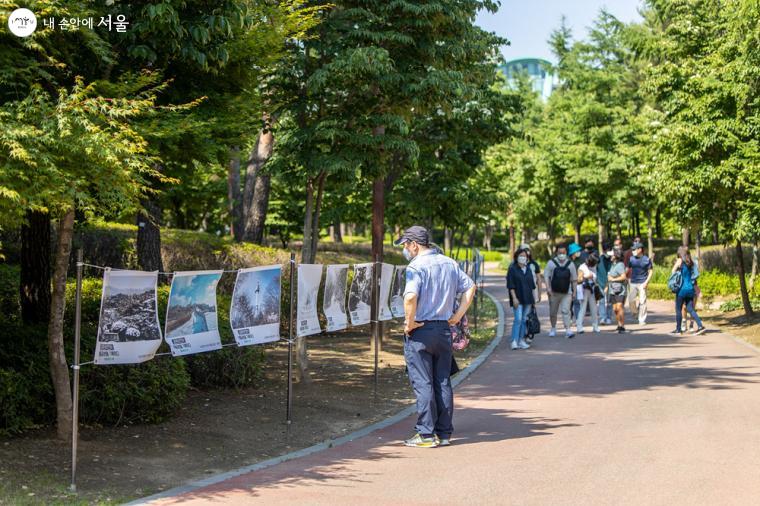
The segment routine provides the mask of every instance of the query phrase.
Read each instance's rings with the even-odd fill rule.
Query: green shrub
[[[7,322],[15,320],[20,313],[19,290],[20,278],[20,274],[18,266],[10,266],[6,264],[0,264],[0,322]]]
[[[718,309],[722,312],[729,312],[738,310],[743,308],[742,299],[738,298],[722,303]],[[753,311],[760,311],[760,299],[754,299],[750,301]]]
[[[192,355],[185,358],[192,386],[199,388],[219,387],[224,388],[239,388],[253,386],[262,378],[265,359],[263,350],[259,345],[241,347],[230,346],[214,351]],[[217,296],[218,323],[222,344],[230,344],[235,342],[229,322],[229,308],[231,301],[231,297],[222,295]]]

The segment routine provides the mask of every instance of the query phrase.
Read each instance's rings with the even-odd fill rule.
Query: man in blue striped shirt
[[[394,244],[404,247],[403,254],[410,263],[406,270],[406,285],[404,293],[405,324],[404,331],[404,352],[409,378],[417,400],[418,417],[415,435],[403,443],[408,446],[425,448],[449,445],[453,427],[453,392],[450,381],[452,346],[450,326],[460,322],[474,298],[476,286],[454,260],[440,253],[430,241],[428,232],[424,227],[414,226],[407,229]],[[456,313],[454,307],[458,294],[464,294]]]

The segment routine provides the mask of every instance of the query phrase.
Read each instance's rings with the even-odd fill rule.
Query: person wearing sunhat
[[[406,229],[393,245],[403,246],[403,255],[409,262],[406,272],[406,285],[404,291],[404,355],[410,381],[415,394],[418,417],[414,436],[404,441],[405,446],[424,448],[449,445],[453,427],[453,392],[450,380],[452,357],[452,340],[450,326],[458,324],[467,311],[475,296],[476,285],[454,260],[444,255],[431,243],[428,231],[422,226],[413,226]],[[454,310],[455,300],[459,294],[463,294],[458,309]]]
[[[573,263],[577,273],[580,269],[580,266],[584,263],[582,256],[583,249],[577,242],[572,242],[568,247],[568,255]],[[575,321],[577,318],[578,312],[580,308],[580,302],[577,298],[576,293],[576,287],[574,284],[571,311],[571,319]]]

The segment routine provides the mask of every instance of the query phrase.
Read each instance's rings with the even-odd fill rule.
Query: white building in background
[[[541,96],[542,100],[546,101],[559,82],[558,75],[551,73],[552,64],[546,60],[534,58],[524,58],[510,61],[500,66],[499,69],[505,77],[508,85],[512,85],[519,74],[523,73],[527,74],[532,84],[533,89]]]

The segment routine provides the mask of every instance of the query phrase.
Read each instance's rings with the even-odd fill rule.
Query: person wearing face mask
[[[533,273],[534,283],[536,287],[533,291],[534,300],[536,304],[541,302],[541,289],[542,283],[541,268],[537,261],[533,259],[530,244],[524,243],[519,246],[520,249],[524,249],[526,251],[528,258],[528,265],[532,272]]]
[[[628,299],[631,313],[638,316],[638,324],[645,325],[647,318],[647,288],[653,274],[653,267],[651,259],[643,254],[643,244],[640,242],[634,242],[631,249],[632,253],[627,265],[630,279]]]
[[[579,286],[578,293],[582,297],[580,300],[580,308],[576,318],[576,327],[579,334],[584,333],[583,326],[586,309],[589,308],[592,322],[593,332],[599,333],[597,306],[595,295],[595,286],[597,282],[598,273],[597,275],[598,257],[594,254],[590,254],[584,263],[579,267],[577,282]]]
[[[584,248],[581,252],[580,258],[582,262],[585,262],[589,255],[593,254],[597,252],[595,248],[593,240],[589,239],[585,244]]]
[[[510,304],[513,308],[514,317],[511,335],[511,350],[531,348],[524,338],[526,333],[526,319],[535,301],[533,297],[533,291],[536,287],[532,272],[528,265],[528,255],[526,250],[518,249],[515,253],[513,262],[509,267],[507,275],[507,288],[509,292]]]
[[[598,312],[600,324],[611,325],[611,308],[608,304],[606,294],[608,290],[608,273],[611,267],[611,259],[613,252],[609,243],[603,244],[603,253],[599,255],[599,261],[597,265],[597,282],[604,295],[598,302]]]
[[[627,279],[622,248],[618,249],[613,248],[612,264],[608,275],[609,286],[608,293],[609,302],[613,309],[616,319],[617,326],[616,331],[620,334],[626,333],[625,324],[625,313],[624,304],[626,297],[626,283]]]
[[[575,266],[567,254],[567,247],[561,245],[556,247],[554,257],[548,262],[544,271],[544,279],[549,300],[551,329],[549,333],[550,337],[556,337],[557,314],[561,312],[566,338],[574,337],[571,327],[570,309],[573,298],[577,273]]]
[[[476,286],[454,260],[440,253],[436,246],[430,242],[428,231],[422,226],[411,226],[393,244],[404,247],[403,256],[410,261],[406,271],[406,285],[404,291],[404,355],[410,381],[415,394],[418,417],[413,436],[403,442],[406,446],[424,448],[449,445],[453,427],[453,393],[450,381],[452,358],[452,339],[450,326],[458,324],[467,311],[475,296]],[[463,294],[458,309],[454,310],[457,294]]]
[[[575,267],[576,273],[584,262],[582,256],[583,250],[579,244],[574,242],[569,245],[568,250],[568,254]],[[580,302],[574,295],[572,299],[571,312],[571,319],[576,319],[580,306]]]

